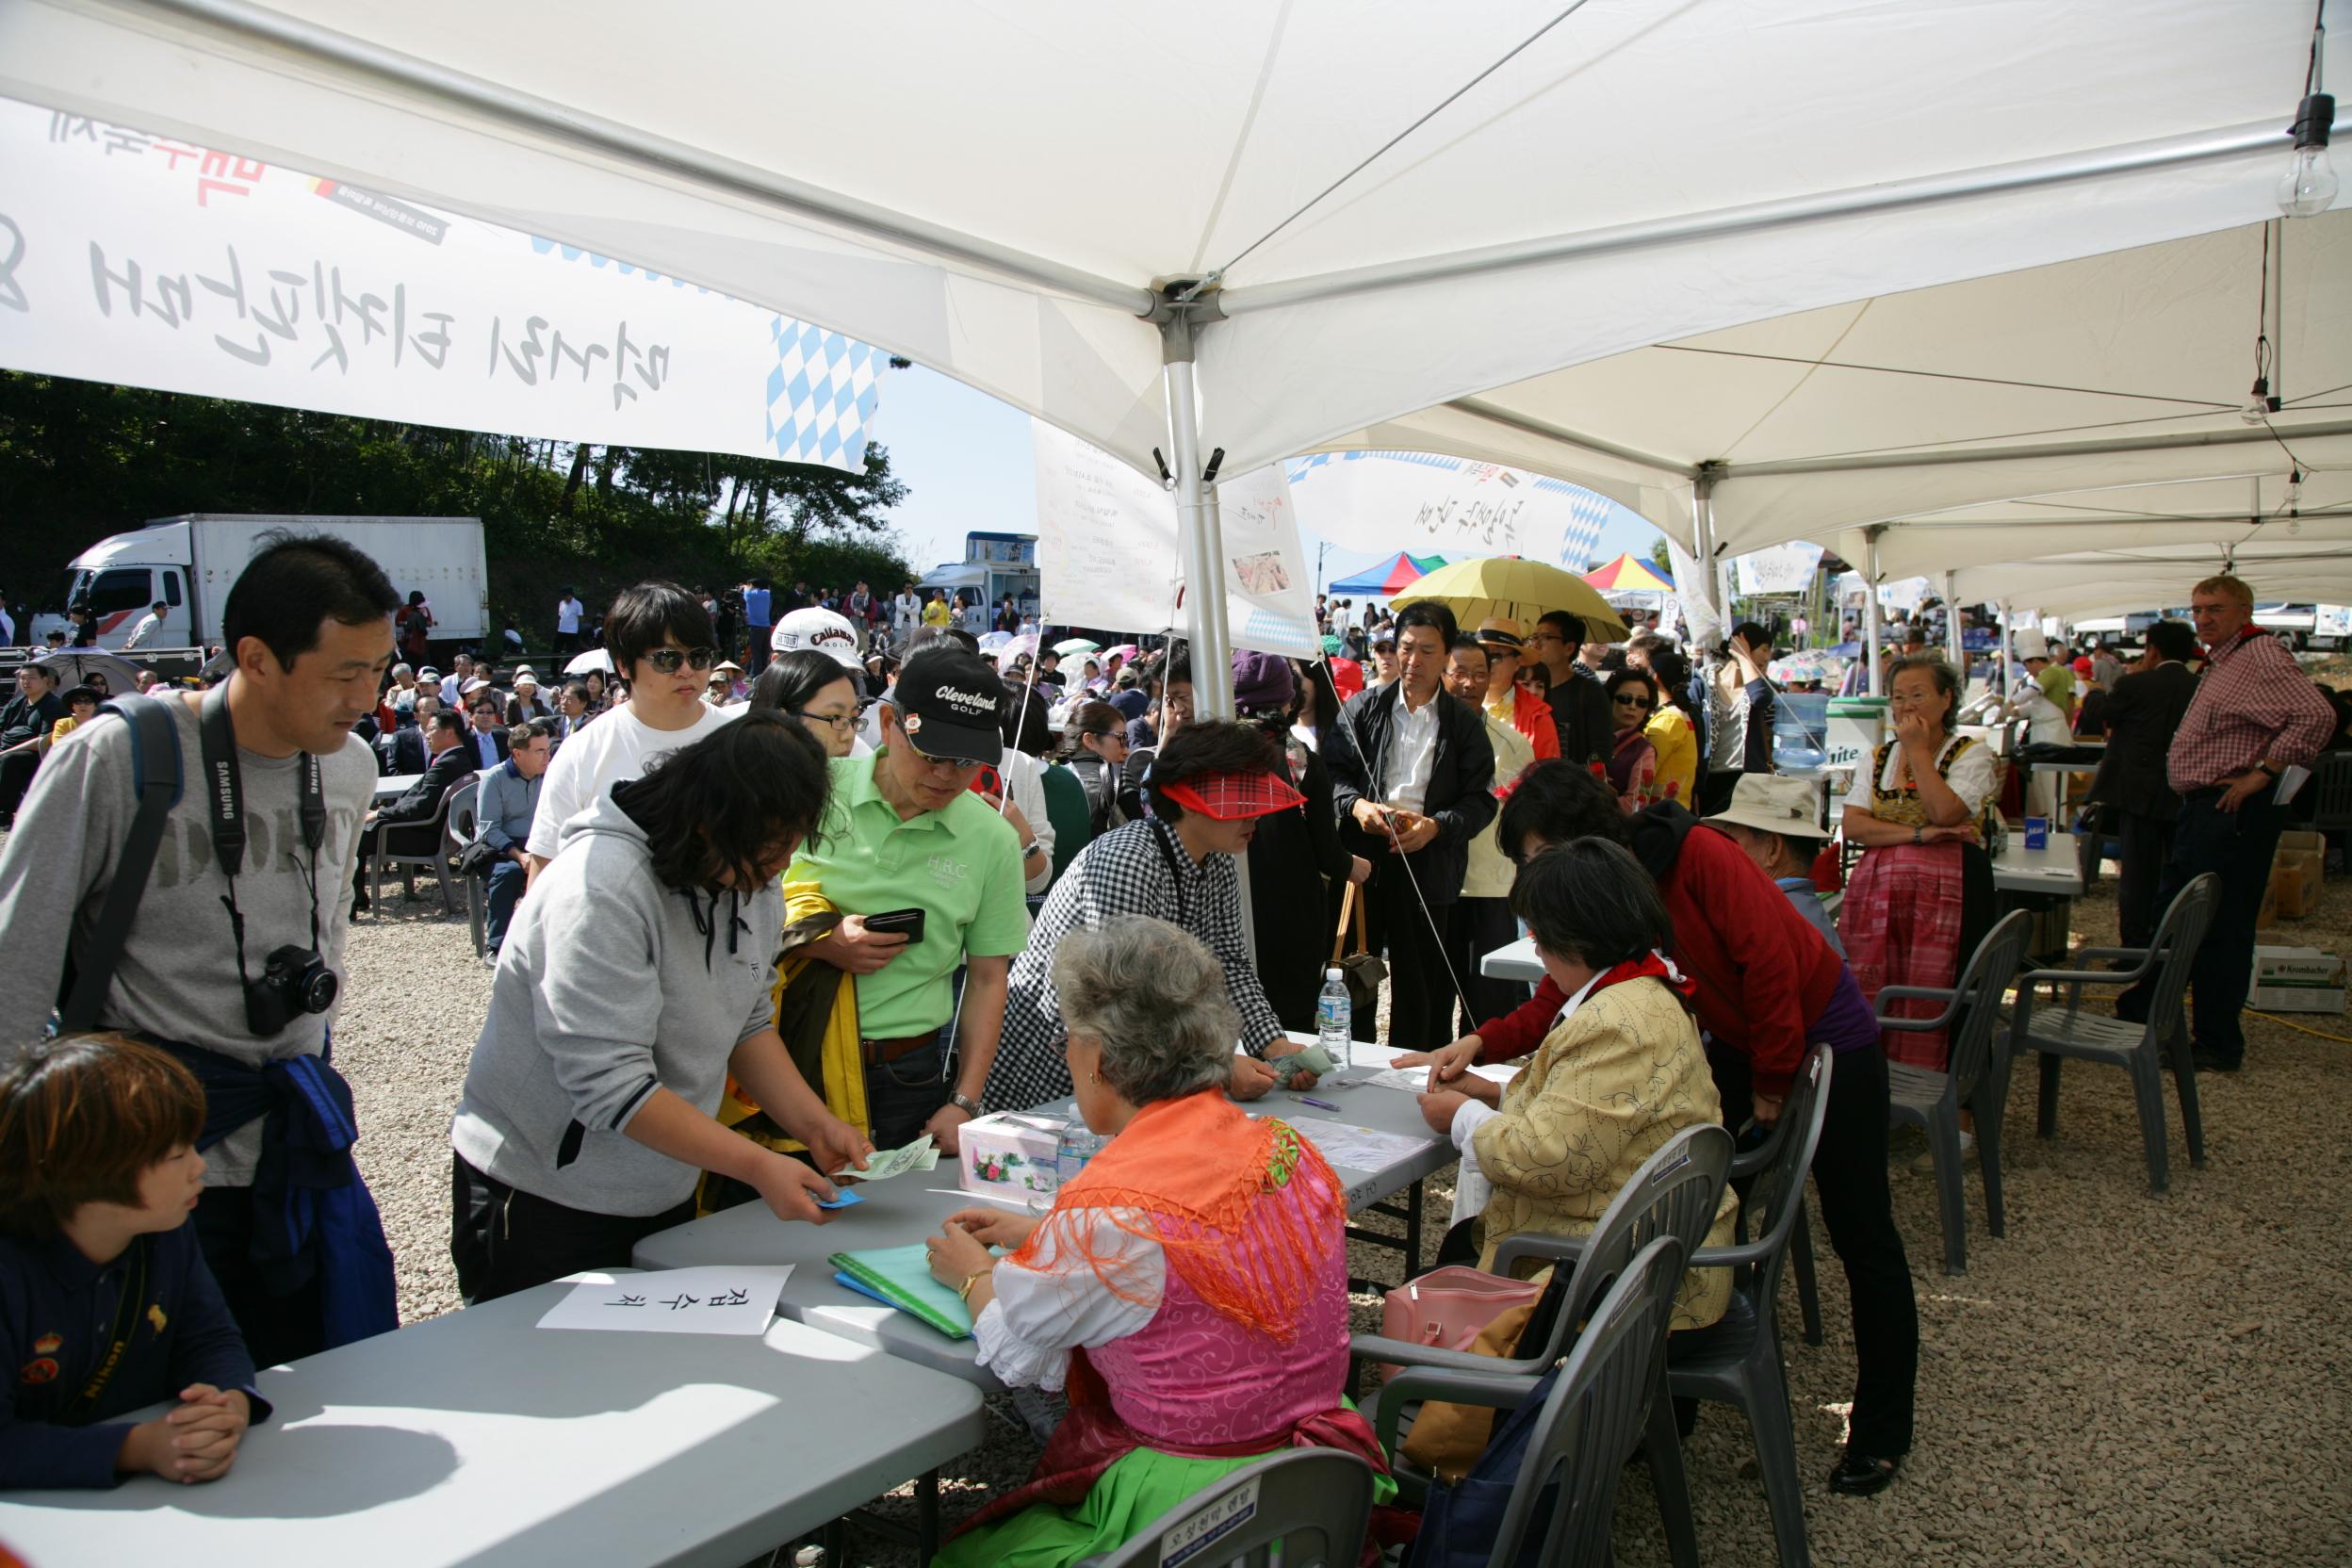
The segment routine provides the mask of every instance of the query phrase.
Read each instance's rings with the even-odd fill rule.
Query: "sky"
[[[918,367],[890,373],[882,387],[875,434],[889,449],[895,476],[908,487],[908,498],[888,514],[905,540],[907,558],[920,573],[963,557],[966,531],[1035,532],[1036,506],[1029,415],[931,369]],[[1645,558],[1659,531],[1628,510],[1615,508],[1602,533],[1596,555],[1604,561],[1625,551]],[[1316,560],[1320,543],[1333,545],[1321,563],[1325,580],[1336,580],[1380,560],[1377,552],[1347,549],[1302,530],[1302,547],[1310,564]]]

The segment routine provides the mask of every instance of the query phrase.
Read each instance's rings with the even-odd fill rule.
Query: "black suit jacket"
[[[375,743],[381,772],[384,776],[402,776],[424,773],[429,761],[421,731],[415,726],[410,724],[401,726],[385,735],[379,736]]]
[[[397,800],[381,809],[378,820],[380,827],[426,823],[437,813],[444,793],[453,785],[472,776],[477,771],[471,745],[462,743],[442,752],[426,769],[422,777]],[[390,832],[385,841],[394,854],[431,854],[436,846],[440,830],[417,826]]]
[[[2122,810],[2167,821],[2177,818],[2182,803],[2168,784],[2166,754],[2197,689],[2197,678],[2183,663],[2166,662],[2154,669],[2128,674],[2118,679],[2105,706],[2108,745],[2093,782],[2089,799]]]
[[[1566,681],[1553,684],[1544,694],[1551,709],[1561,759],[1585,766],[1595,760],[1606,760],[1614,749],[1613,711],[1602,680],[1579,665],[1575,666]]]
[[[496,755],[495,760],[483,760],[480,754],[480,733],[469,727],[459,747],[466,751],[477,771],[507,760],[511,755],[509,730],[503,727],[496,727],[488,733],[494,743]]]
[[[1440,690],[1436,695],[1437,739],[1423,812],[1440,825],[1437,839],[1409,858],[1414,883],[1432,905],[1456,901],[1466,871],[1467,843],[1490,824],[1499,808],[1492,791],[1495,762],[1481,711]],[[1352,809],[1358,799],[1386,800],[1389,788],[1388,743],[1401,698],[1401,679],[1363,692],[1343,705],[1335,728],[1344,733],[1344,745],[1327,739],[1321,756],[1331,776],[1333,801],[1348,851],[1369,858],[1377,870],[1396,861],[1384,838],[1376,839],[1354,824]]]

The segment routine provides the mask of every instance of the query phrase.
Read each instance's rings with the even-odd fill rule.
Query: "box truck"
[[[435,614],[434,641],[479,646],[486,639],[486,564],[479,518],[227,514],[185,514],[156,519],[138,530],[110,536],[81,553],[21,635],[37,646],[51,628],[74,631],[66,611],[84,604],[97,615],[99,647],[120,650],[155,603],[166,606],[164,622],[140,644],[145,649],[207,646],[220,642],[222,604],[263,534],[274,529],[332,533],[366,551],[383,567],[404,602],[412,591],[422,591]]]

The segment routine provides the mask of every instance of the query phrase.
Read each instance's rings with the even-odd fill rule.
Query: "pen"
[[[1289,1097],[1294,1100],[1322,1109],[1335,1112],[1341,1108],[1339,1104],[1302,1094],[1293,1093]]]

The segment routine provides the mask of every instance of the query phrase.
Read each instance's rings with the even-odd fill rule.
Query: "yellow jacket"
[[[1496,1250],[1510,1236],[1525,1233],[1574,1237],[1589,1234],[1608,1206],[1641,1166],[1674,1135],[1692,1125],[1721,1123],[1721,1105],[1694,1021],[1672,991],[1656,978],[1637,977],[1590,994],[1565,1022],[1556,1025],[1523,1070],[1505,1086],[1497,1114],[1479,1124],[1471,1136],[1478,1166],[1495,1188],[1478,1223],[1481,1268],[1491,1268]],[[1711,1268],[1688,1272],[1678,1293],[1671,1327],[1687,1330],[1715,1323],[1729,1306],[1730,1270]],[[1726,1186],[1706,1243],[1731,1245],[1738,1197]]]
[[[1657,763],[1656,787],[1661,798],[1671,798],[1694,814],[1698,811],[1696,790],[1699,763],[1696,734],[1687,715],[1671,706],[1661,705],[1647,723],[1643,734],[1655,749]],[[1674,786],[1671,797],[1666,793],[1670,783]]]

